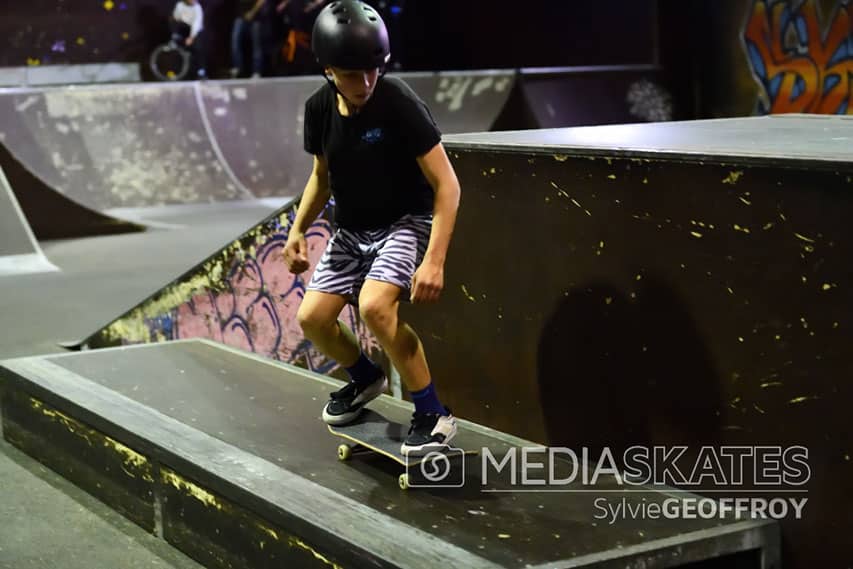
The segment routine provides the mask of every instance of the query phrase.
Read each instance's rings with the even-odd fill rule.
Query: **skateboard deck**
[[[344,425],[327,425],[330,433],[347,441],[338,447],[338,458],[342,461],[350,460],[354,453],[363,451],[377,453],[391,459],[400,465],[408,468],[419,465],[425,460],[435,459],[435,452],[430,452],[422,456],[408,456],[401,453],[401,447],[408,433],[409,425],[395,422],[372,410],[367,409],[354,422]],[[473,454],[477,452],[454,448],[452,444],[447,446],[448,452],[442,453],[451,458]],[[400,475],[399,484],[404,490],[409,487],[408,473]]]

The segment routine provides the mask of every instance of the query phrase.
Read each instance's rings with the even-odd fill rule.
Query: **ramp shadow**
[[[722,404],[718,374],[699,331],[688,310],[675,292],[664,283],[648,277],[637,290],[635,299],[609,284],[589,284],[563,298],[544,323],[537,353],[537,372],[542,410],[549,446],[589,447],[590,457],[597,457],[605,446],[612,451],[618,463],[623,451],[632,445],[689,445],[691,449],[718,441],[720,429],[719,410]]]

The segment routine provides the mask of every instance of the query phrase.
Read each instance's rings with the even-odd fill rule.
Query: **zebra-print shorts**
[[[412,278],[423,258],[429,241],[432,224],[432,215],[406,215],[387,228],[372,230],[353,231],[340,228],[333,234],[314,272],[307,289],[346,296],[351,304],[357,304],[359,293],[366,279],[391,283],[402,289],[401,300],[408,301]]]

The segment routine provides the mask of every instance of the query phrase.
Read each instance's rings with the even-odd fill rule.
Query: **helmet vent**
[[[332,11],[333,14],[338,15],[347,11],[346,7],[340,6],[339,6],[335,8]]]
[[[337,21],[340,24],[348,24],[352,21],[348,18],[338,18]]]
[[[376,22],[377,20],[377,18],[373,16],[369,16],[368,19],[373,22]]]

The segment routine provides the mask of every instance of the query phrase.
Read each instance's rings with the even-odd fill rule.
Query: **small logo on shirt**
[[[369,144],[373,144],[378,142],[382,140],[383,136],[383,132],[381,128],[373,128],[375,129],[367,130],[362,136],[362,141]]]

